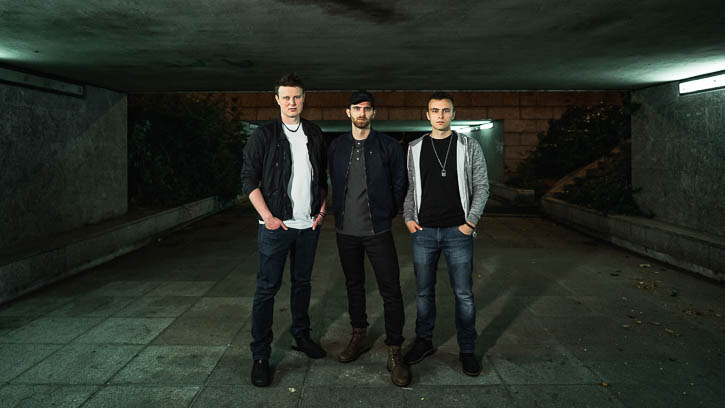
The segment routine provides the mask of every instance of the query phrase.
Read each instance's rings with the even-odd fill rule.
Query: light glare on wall
[[[720,74],[712,76],[680,82],[679,87],[679,91],[681,95],[686,94],[725,87],[725,74]]]
[[[452,126],[452,129],[461,132],[471,132],[481,130],[490,129],[494,126],[492,121],[485,121],[475,124],[466,124],[458,126]]]

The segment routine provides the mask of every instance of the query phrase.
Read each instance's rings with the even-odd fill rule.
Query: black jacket
[[[266,204],[273,215],[282,220],[290,219],[293,214],[292,203],[287,191],[291,176],[292,166],[290,147],[289,143],[283,131],[281,119],[278,118],[257,128],[249,138],[244,149],[243,166],[241,175],[244,194],[248,196],[255,188],[260,188]],[[312,168],[311,199],[311,216],[318,214],[327,191],[326,150],[323,135],[318,125],[301,118],[303,130],[308,139],[308,148],[309,158]]]
[[[402,205],[407,189],[407,179],[403,152],[402,148],[395,139],[383,133],[377,132],[372,129],[365,143],[365,165],[368,200],[373,229],[376,233],[390,229],[392,219],[398,212]],[[343,226],[344,204],[348,172],[352,155],[353,141],[352,133],[350,132],[333,139],[328,150],[329,165],[332,188],[332,198],[335,214],[335,225],[340,230]]]

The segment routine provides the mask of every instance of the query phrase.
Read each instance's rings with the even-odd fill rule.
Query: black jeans
[[[368,326],[366,307],[364,256],[366,251],[374,272],[380,294],[383,299],[385,327],[386,333],[385,345],[401,346],[403,342],[404,310],[399,278],[400,273],[396,250],[391,232],[387,231],[373,236],[361,237],[337,233],[337,244],[342,267],[346,278],[346,284],[348,296],[348,310],[353,328],[364,328]]]

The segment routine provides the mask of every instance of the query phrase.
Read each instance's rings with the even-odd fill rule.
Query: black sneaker
[[[309,358],[316,359],[322,358],[326,356],[326,351],[318,344],[313,341],[308,334],[295,338],[296,345],[292,345],[292,349],[305,353]]]
[[[482,368],[479,362],[474,353],[459,353],[459,359],[462,364],[462,369],[465,374],[471,376],[478,376],[481,372]]]
[[[251,381],[253,385],[260,387],[264,387],[268,386],[271,382],[271,369],[268,360],[254,360],[251,375]]]
[[[403,359],[407,365],[412,365],[416,364],[420,362],[426,357],[434,353],[436,351],[433,347],[432,342],[416,337],[415,343],[409,351],[405,355]]]

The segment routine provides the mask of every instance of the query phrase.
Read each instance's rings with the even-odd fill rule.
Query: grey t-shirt
[[[365,165],[365,152],[364,145],[365,140],[354,140],[353,143],[351,160],[347,180],[343,219],[343,227],[338,232],[346,235],[361,236],[369,236],[374,235],[371,219],[367,194],[367,187]]]

